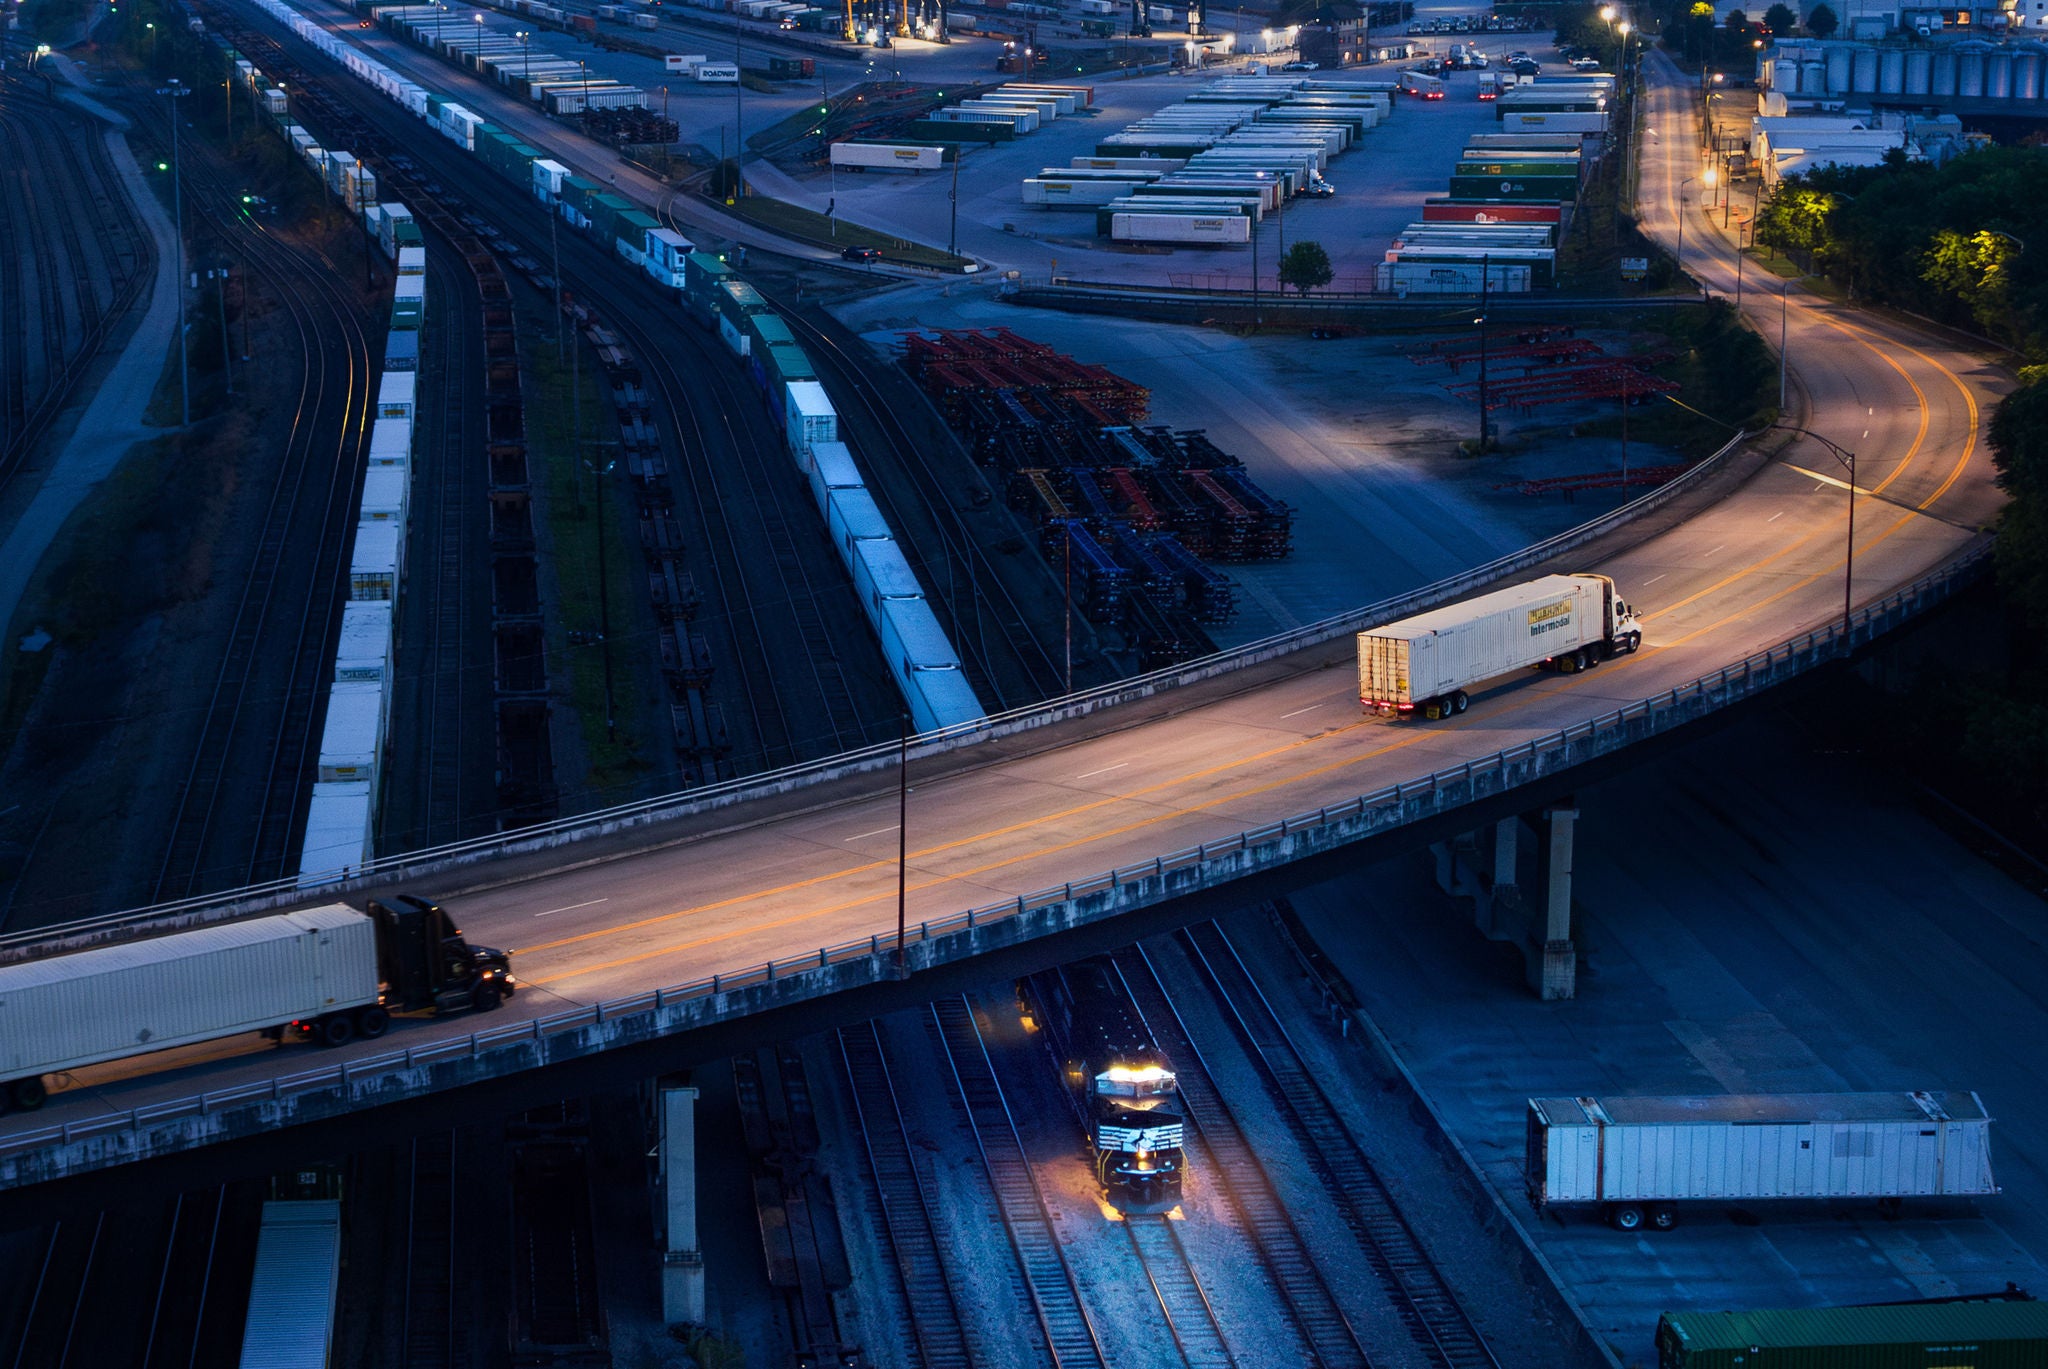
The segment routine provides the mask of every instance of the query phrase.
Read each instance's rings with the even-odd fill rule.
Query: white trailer
[[[330,690],[319,753],[317,780],[324,782],[370,782],[373,794],[379,781],[387,712],[387,694],[384,684],[359,681],[337,681]]]
[[[1672,1227],[1678,1202],[1874,1198],[1893,1210],[1907,1197],[1969,1197],[1996,1194],[1988,1143],[1989,1115],[1976,1092],[1912,1092],[1668,1097],[1531,1099],[1526,1116],[1526,1182],[1533,1205],[1599,1205],[1617,1230]]]
[[[829,509],[831,496],[838,491],[864,488],[864,479],[847,446],[838,441],[815,441],[809,444],[804,461],[804,470],[811,487],[815,506],[823,513]]]
[[[409,422],[413,419],[416,393],[416,371],[388,371],[381,374],[375,418],[381,419],[399,418]]]
[[[1180,214],[1118,213],[1112,215],[1111,240],[1174,243],[1194,245],[1242,245],[1250,242],[1251,218],[1237,214],[1215,217]]]
[[[799,466],[807,469],[806,453],[810,445],[817,442],[832,442],[838,439],[837,414],[824,387],[816,381],[793,381],[785,388],[785,431],[792,455]]]
[[[860,172],[870,169],[908,170],[917,172],[940,169],[944,163],[945,149],[935,145],[838,142],[830,146],[830,163],[834,167]]]
[[[348,877],[372,858],[375,808],[368,781],[317,783],[313,784],[300,860],[298,886],[302,890],[336,882]]]
[[[870,617],[878,618],[884,601],[924,598],[923,590],[897,543],[890,541],[860,541],[854,548],[852,571],[856,592]]]
[[[1021,183],[1021,202],[1028,206],[1098,209],[1130,194],[1135,187],[1149,182],[1138,179],[1111,180],[1095,179],[1071,180],[1052,175],[1024,179]]]
[[[390,466],[406,468],[409,464],[411,433],[411,421],[404,418],[379,418],[373,422],[368,463],[371,467]]]
[[[534,195],[544,203],[553,203],[560,195],[564,178],[570,174],[566,166],[553,160],[542,159],[534,162],[531,167],[532,187]]]
[[[708,55],[699,54],[665,54],[665,71],[693,75],[697,68],[709,61]]]
[[[859,543],[892,540],[893,532],[870,493],[862,487],[833,489],[828,496],[826,512],[829,534],[842,561],[851,572]]]
[[[738,84],[740,77],[738,64],[730,62],[702,62],[695,68],[694,76],[698,82],[708,84]]]
[[[1500,111],[1500,122],[1505,132],[1567,132],[1589,135],[1606,133],[1609,116],[1604,112],[1521,112],[1503,107]]]
[[[1367,712],[1437,719],[1465,711],[1469,691],[1485,681],[1530,667],[1551,666],[1570,674],[1615,655],[1631,653],[1641,644],[1641,627],[1609,577],[1594,574],[1552,575],[1357,634],[1359,698]]]
[[[693,243],[674,230],[666,228],[645,229],[645,240],[642,258],[643,269],[658,282],[672,289],[681,290],[685,284],[685,260],[695,249]]]
[[[13,1081],[13,1102],[32,1107],[42,1100],[40,1077],[116,1059],[376,1005],[379,985],[374,925],[368,916],[340,904],[0,966],[0,1079]]]
[[[365,682],[384,685],[390,682],[393,640],[393,605],[387,601],[349,601],[343,605],[342,624],[335,660],[334,678],[336,682]]]
[[[357,523],[351,554],[351,600],[395,600],[402,573],[401,561],[402,541],[399,525],[392,522]]]

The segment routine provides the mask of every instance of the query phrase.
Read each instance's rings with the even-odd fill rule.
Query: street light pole
[[[1848,644],[1852,615],[1855,498],[1858,492],[1856,463],[1857,454],[1806,428],[1782,423],[1774,425],[1778,430],[1807,437],[1819,442],[1848,472],[1847,542],[1845,560],[1843,635],[1845,651]]]
[[[1487,402],[1488,354],[1488,308],[1490,281],[1490,255],[1482,254],[1481,312],[1475,320],[1480,332],[1478,392],[1479,426],[1478,454],[1483,456],[1487,448],[1489,426]]]
[[[185,246],[182,228],[182,189],[179,147],[177,101],[191,92],[174,78],[155,92],[166,97],[169,104],[174,185],[174,214],[176,238],[177,277],[175,289],[177,326],[179,345],[181,396],[181,426],[190,426],[189,373],[185,320],[184,296],[186,285]]]
[[[907,914],[907,774],[910,719],[907,713],[901,716],[899,736],[899,847],[898,854],[896,974],[898,978],[907,977],[906,946]]]

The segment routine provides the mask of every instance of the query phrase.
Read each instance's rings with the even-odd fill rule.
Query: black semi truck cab
[[[503,950],[469,944],[446,910],[434,902],[408,895],[397,895],[389,905],[371,900],[367,910],[376,919],[379,969],[388,1010],[452,1012],[471,1007],[488,1012],[515,991],[509,955]]]

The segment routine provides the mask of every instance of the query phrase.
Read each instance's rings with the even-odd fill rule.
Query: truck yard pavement
[[[1520,952],[1481,940],[1466,905],[1438,892],[1426,857],[1414,856],[1299,895],[1295,905],[1459,1141],[1625,1366],[1654,1364],[1653,1331],[1660,1311],[1856,1304],[2048,1286],[2048,1069],[2036,1044],[2048,1037],[2048,965],[2040,896],[1993,869],[1916,810],[1909,784],[1861,758],[1825,751],[1794,711],[1767,713],[1579,796],[1575,915],[1581,960],[1576,1000],[1542,1004],[1523,988]],[[1697,1206],[1670,1232],[1615,1233],[1591,1211],[1534,1213],[1524,1193],[1524,1104],[1532,1096],[1825,1092],[1924,1089],[1978,1090],[1992,1116],[1992,1163],[2002,1194],[1973,1202],[1920,1202],[1888,1221],[1869,1203]]]

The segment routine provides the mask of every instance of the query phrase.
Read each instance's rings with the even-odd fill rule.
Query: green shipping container
[[[624,198],[613,194],[600,193],[590,197],[586,213],[591,223],[592,230],[599,238],[608,241],[614,238],[618,220],[621,216],[634,210],[633,204]]]
[[[794,336],[781,316],[773,313],[763,313],[751,316],[747,330],[755,345],[755,355],[760,355],[760,349],[777,345],[794,343]]]
[[[771,381],[771,388],[799,381],[813,381],[818,378],[815,369],[800,346],[794,342],[769,344],[766,348],[765,367]]]
[[[417,331],[421,327],[424,309],[423,302],[419,300],[399,300],[394,302],[390,320],[391,331]]]
[[[2048,1302],[1987,1301],[1866,1307],[1663,1314],[1656,1333],[1660,1369],[2035,1369],[2048,1362]]]
[[[1578,179],[1574,177],[1524,175],[1513,177],[1490,178],[1476,177],[1453,177],[1450,184],[1450,195],[1462,198],[1490,198],[1522,201],[1526,200],[1568,203],[1574,201],[1578,188]]]
[[[399,247],[419,247],[424,245],[418,226],[414,221],[408,219],[396,223],[393,228],[394,244]]]
[[[659,222],[644,211],[628,210],[615,218],[611,232],[611,240],[616,243],[623,242],[629,246],[637,258],[645,249],[647,231],[661,226]]]

